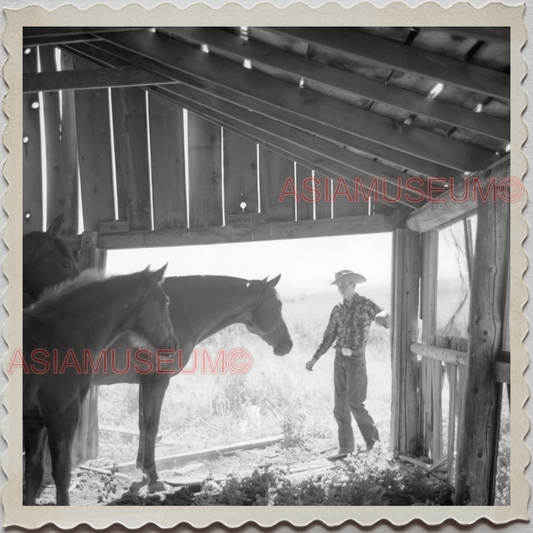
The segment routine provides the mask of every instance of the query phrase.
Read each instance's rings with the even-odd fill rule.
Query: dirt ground
[[[316,441],[286,447],[282,443],[263,448],[234,452],[217,458],[176,462],[174,469],[159,471],[160,479],[177,482],[187,479],[212,476],[216,481],[229,474],[240,476],[249,474],[260,465],[268,464],[284,469],[335,454],[337,449],[335,439],[316,439]],[[70,491],[70,503],[74,506],[87,506],[117,504],[128,504],[128,498],[132,499],[130,504],[136,505],[134,498],[148,496],[148,488],[140,471],[130,475],[126,479],[77,468],[73,470]],[[126,437],[116,433],[101,432],[100,437],[100,449],[99,458],[86,462],[84,466],[109,470],[115,464],[135,461],[139,439]],[[178,445],[168,445],[159,443],[156,449],[156,456],[161,457],[193,451]],[[49,485],[44,487],[37,501],[37,505],[55,505],[55,485]],[[165,497],[177,498],[184,491],[178,487],[165,483]],[[188,505],[185,500],[172,503],[175,505]],[[191,489],[199,491],[199,485]]]

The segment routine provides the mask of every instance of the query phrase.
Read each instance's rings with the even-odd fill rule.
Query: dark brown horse
[[[52,473],[56,486],[57,505],[69,505],[68,491],[70,479],[72,441],[80,416],[81,405],[93,381],[93,371],[86,357],[96,358],[97,354],[126,331],[132,331],[138,340],[160,349],[176,350],[177,342],[168,313],[169,300],[161,287],[165,267],[155,272],[145,271],[129,275],[95,280],[95,273],[88,272],[45,293],[34,307],[24,312],[23,325],[25,370],[23,380],[23,428],[25,456],[26,505],[33,505],[43,480],[44,435],[46,427],[52,461]]]
[[[196,345],[203,340],[232,324],[241,323],[271,346],[276,355],[285,355],[292,349],[293,343],[281,312],[282,306],[275,288],[281,276],[269,281],[248,280],[222,276],[190,276],[186,277],[168,277],[162,286],[170,299],[170,318],[180,342],[178,353],[182,355],[173,368],[175,376],[187,364]],[[132,367],[130,372],[121,375],[98,372],[95,376],[94,384],[139,383],[139,422],[140,436],[137,466],[149,476],[150,490],[162,490],[163,484],[158,481],[155,459],[155,446],[162,404],[171,375],[158,373],[141,374]],[[125,334],[107,350],[116,350],[117,368],[124,369],[127,350],[132,348],[131,342]],[[165,371],[171,367],[165,364]]]
[[[24,307],[29,306],[37,300],[45,289],[53,286],[63,281],[74,278],[81,272],[71,252],[59,236],[65,220],[63,215],[58,215],[50,225],[46,232],[35,231],[23,236],[23,281]]]

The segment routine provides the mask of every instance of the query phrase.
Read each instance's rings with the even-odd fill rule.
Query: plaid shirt
[[[338,352],[343,348],[358,349],[365,350],[367,342],[370,324],[382,310],[379,306],[372,301],[356,293],[351,302],[344,300],[343,303],[335,306],[331,314],[328,325],[325,331],[322,342],[315,353],[315,357],[319,357],[325,353],[333,344],[337,340],[335,347]]]

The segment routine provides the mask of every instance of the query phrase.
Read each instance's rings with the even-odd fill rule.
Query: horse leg
[[[144,414],[143,407],[144,401],[144,397],[143,392],[145,387],[142,378],[139,387],[139,400],[138,404],[139,416],[139,420],[138,424],[139,430],[139,440],[138,453],[136,463],[137,469],[142,470],[143,469],[145,449],[145,435]]]
[[[81,408],[80,403],[76,402],[72,407],[63,410],[60,416],[56,416],[47,422],[48,437],[52,461],[52,475],[54,479],[56,487],[56,505],[69,505],[69,488],[71,477],[71,450],[75,432],[80,418]]]
[[[158,431],[163,400],[170,381],[170,375],[159,375],[142,376],[141,381],[143,406],[142,407],[143,415],[144,437],[143,456],[142,468],[144,473],[148,475],[149,479],[149,490],[153,492],[164,490],[164,484],[158,481],[158,477],[155,460],[155,444]]]
[[[43,463],[46,438],[46,432],[43,424],[39,422],[24,422],[24,431],[25,467],[25,484],[26,492],[25,505],[35,505],[37,495],[42,485],[44,473],[44,467]]]

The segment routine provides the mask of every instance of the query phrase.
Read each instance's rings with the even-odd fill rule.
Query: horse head
[[[78,265],[71,252],[63,241],[59,238],[64,222],[64,216],[59,214],[50,225],[46,232],[35,231],[23,236],[23,291],[30,301],[36,301],[41,295],[44,289],[51,287],[59,283],[76,277],[80,272]]]
[[[161,287],[167,265],[152,273],[148,268],[138,274],[139,278],[136,282],[134,301],[129,305],[137,311],[129,317],[130,323],[128,329],[133,333],[136,343],[143,347],[148,343],[157,349],[168,349],[175,350],[179,347],[169,315],[169,306],[170,300]]]
[[[247,329],[261,338],[268,344],[273,347],[274,354],[280,356],[288,354],[294,346],[286,324],[282,315],[282,304],[275,288],[282,274],[269,281],[253,281],[249,282],[249,288],[253,288],[259,284],[261,294],[258,302],[252,310],[250,315],[244,322]]]

